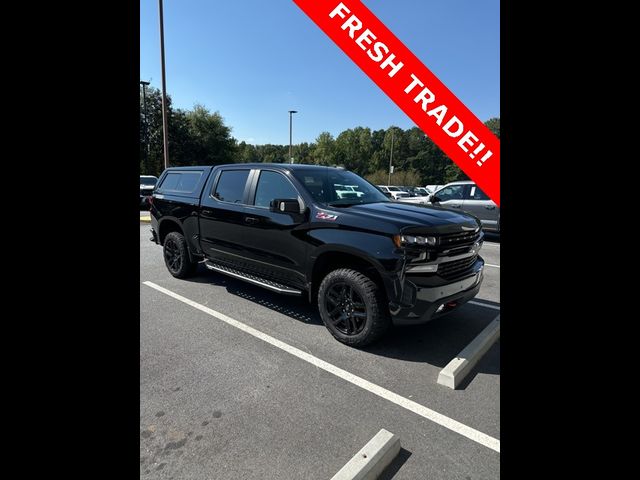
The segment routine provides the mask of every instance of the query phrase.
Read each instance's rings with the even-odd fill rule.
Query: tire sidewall
[[[171,275],[177,278],[183,278],[189,275],[193,269],[190,261],[188,249],[184,236],[178,232],[170,232],[165,238],[163,246],[163,258],[167,269]],[[166,259],[165,252],[167,242],[174,242],[177,246],[182,260],[180,268],[178,271],[173,271],[168,264]]]
[[[360,345],[366,344],[373,328],[374,320],[374,315],[380,315],[379,306],[376,298],[371,295],[360,282],[355,281],[347,272],[361,273],[351,270],[345,270],[339,269],[331,272],[325,277],[321,283],[318,293],[318,307],[321,318],[327,329],[340,341],[347,344]],[[355,290],[364,302],[367,316],[363,330],[355,335],[346,335],[340,331],[330,322],[325,300],[326,293],[334,283],[345,283]]]

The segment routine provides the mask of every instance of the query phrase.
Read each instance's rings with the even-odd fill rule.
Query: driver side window
[[[298,193],[289,180],[281,174],[271,171],[265,170],[261,171],[256,190],[254,205],[261,207],[269,208],[270,202],[274,199],[298,199]]]
[[[442,189],[435,194],[440,200],[442,202],[450,200],[461,200],[464,198],[463,196],[466,185],[454,185],[452,186],[446,187]]]

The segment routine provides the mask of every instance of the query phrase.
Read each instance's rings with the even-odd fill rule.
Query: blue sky
[[[291,0],[164,0],[164,8],[167,91],[177,108],[191,109],[195,103],[201,103],[212,111],[219,111],[235,138],[254,144],[289,144],[289,110],[298,110],[293,122],[293,143],[312,142],[324,130],[336,136],[345,129],[359,126],[381,129],[394,125],[407,129],[415,125]],[[364,4],[477,116],[483,121],[500,115],[499,50],[499,0],[363,0]],[[140,0],[140,79],[150,81],[154,87],[161,88],[157,0]]]

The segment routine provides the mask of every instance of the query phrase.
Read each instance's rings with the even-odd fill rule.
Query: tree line
[[[367,127],[357,127],[343,131],[335,139],[329,132],[321,132],[313,143],[304,142],[293,145],[293,155],[295,163],[342,166],[366,178],[374,184],[387,184],[392,142],[394,172],[391,176],[391,184],[414,186],[432,184],[441,184],[468,178],[418,126],[405,130],[394,125],[386,129],[372,130]],[[254,145],[235,139],[219,112],[212,113],[205,107],[197,104],[190,110],[173,108],[170,96],[167,96],[169,151],[170,166],[209,165],[256,162],[289,163],[289,145]],[[164,168],[161,93],[158,88],[146,88],[145,102],[141,88],[140,101],[140,174],[159,175]],[[491,131],[500,137],[500,118],[492,118],[485,123]]]

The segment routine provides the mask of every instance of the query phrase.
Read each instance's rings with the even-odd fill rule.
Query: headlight
[[[397,247],[408,246],[428,246],[426,245],[432,246],[436,245],[436,237],[431,237],[404,235],[394,235],[394,242]]]

